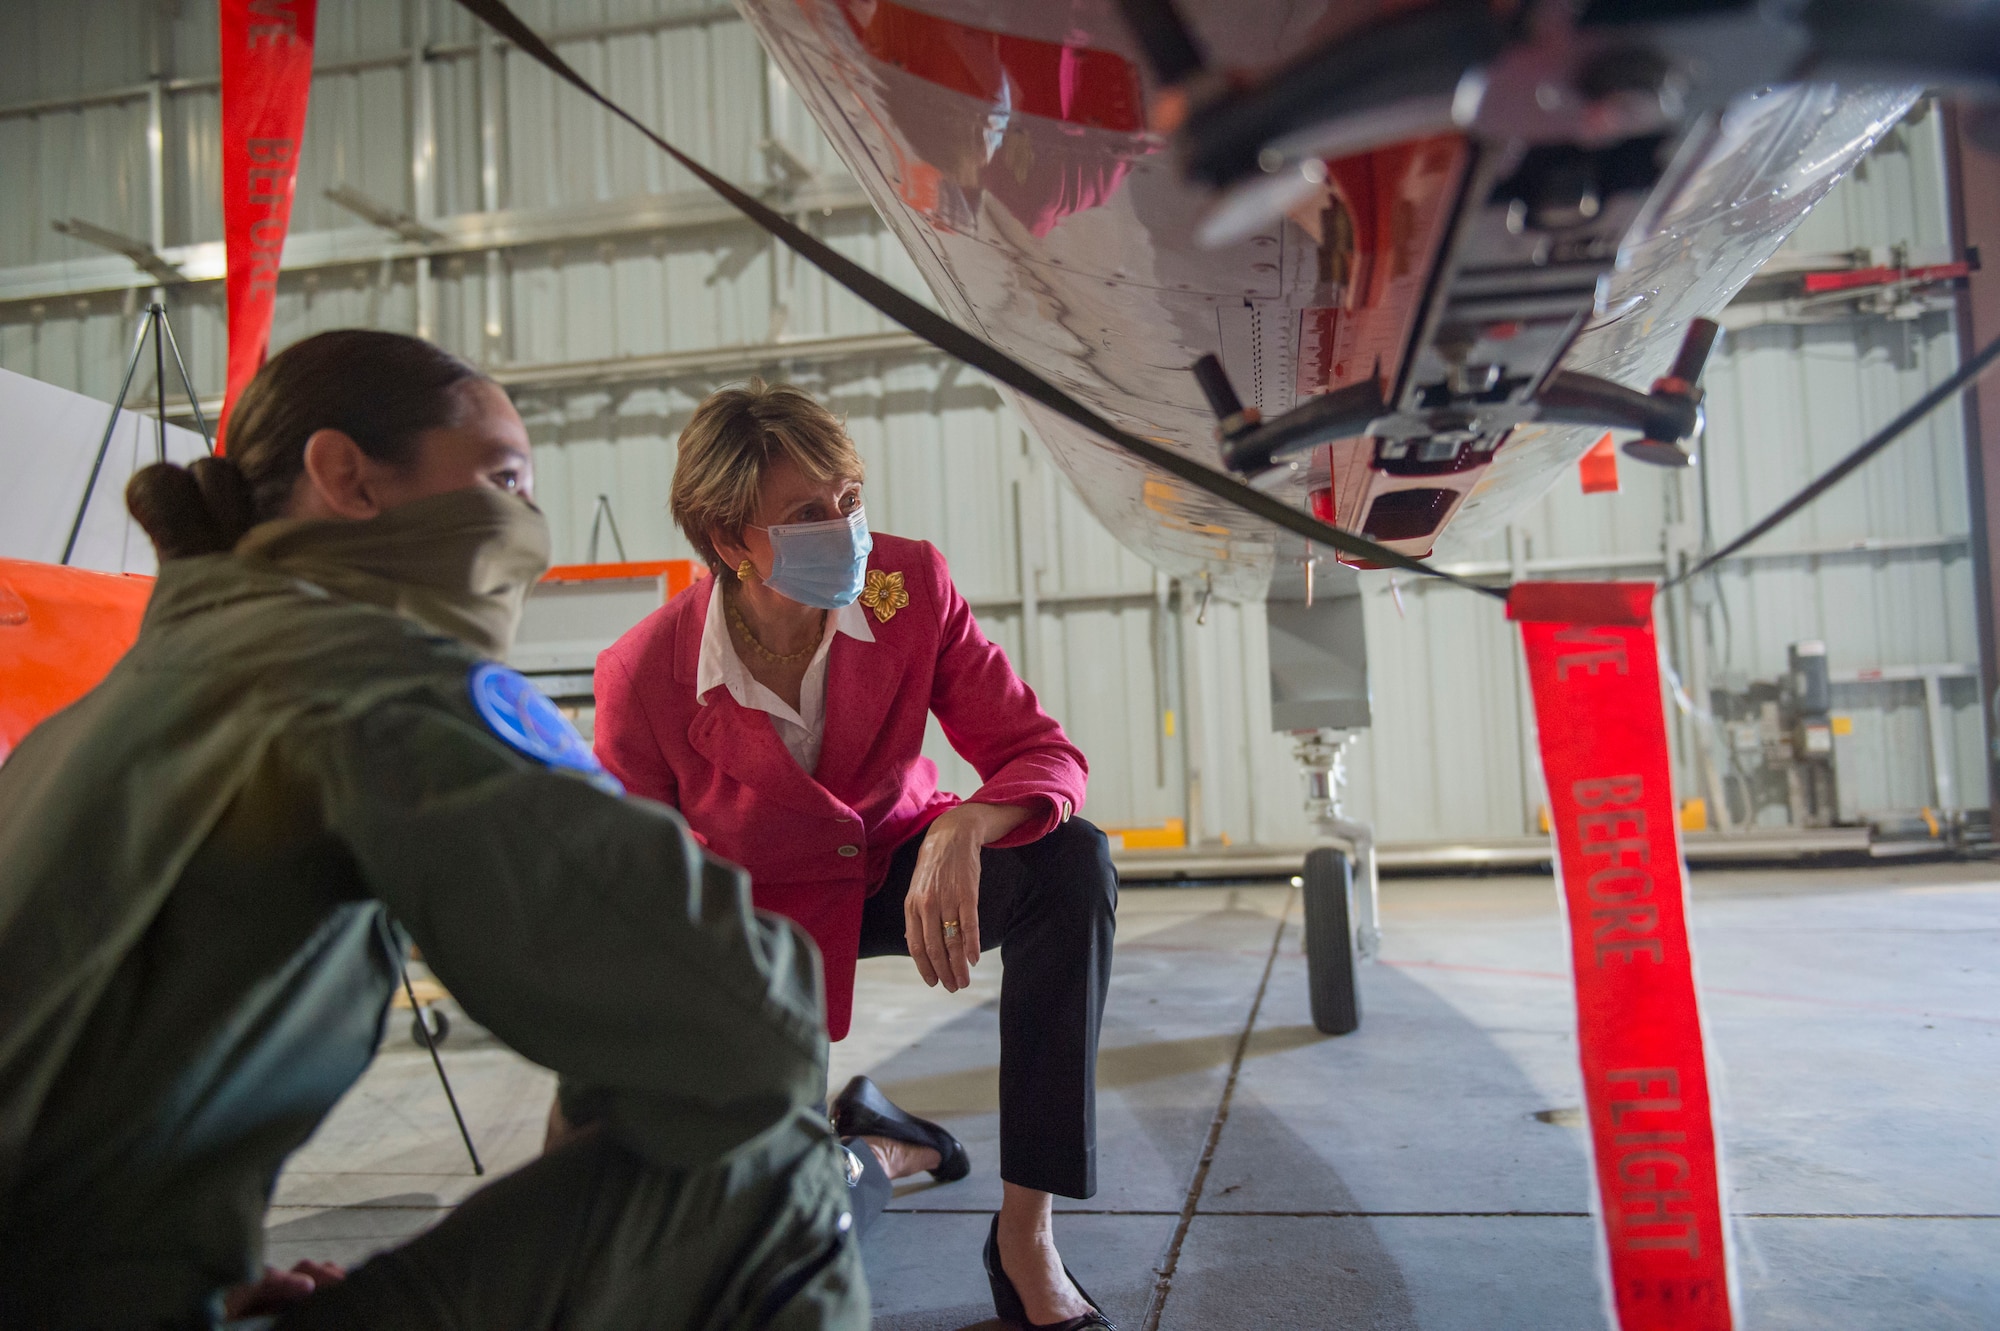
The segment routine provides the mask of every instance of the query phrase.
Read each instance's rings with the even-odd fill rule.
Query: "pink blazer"
[[[937,714],[947,740],[983,777],[973,800],[1026,806],[1031,814],[1000,846],[1026,844],[1043,836],[1084,801],[1087,762],[979,628],[935,546],[877,533],[869,568],[902,573],[909,603],[885,622],[871,612],[872,645],[836,633],[829,652],[825,738],[817,772],[808,775],[785,749],[767,714],[740,706],[725,687],[712,688],[704,702],[694,695],[698,655],[712,589],[704,578],[642,621],[597,658],[595,751],[631,792],[676,807],[708,848],[751,871],[756,906],[794,918],[814,937],[824,958],[829,1036],[840,1040],[849,1030],[863,900],[883,883],[892,853],[960,799],[938,789],[936,766],[919,755],[929,712]]]

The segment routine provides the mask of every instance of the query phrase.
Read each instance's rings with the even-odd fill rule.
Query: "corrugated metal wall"
[[[274,342],[353,323],[424,332],[494,369],[514,389],[536,440],[539,491],[565,562],[585,558],[598,495],[607,496],[632,559],[685,554],[664,513],[675,435],[702,394],[757,365],[812,385],[846,415],[869,468],[869,509],[878,527],[938,543],[982,620],[1093,759],[1091,815],[1117,826],[1185,816],[1197,837],[1293,843],[1306,837],[1288,739],[1270,734],[1261,606],[1200,605],[1108,539],[986,384],[936,357],[863,343],[887,331],[879,318],[737,222],[688,211],[692,181],[660,155],[438,0],[349,0],[323,6],[291,254],[310,241],[360,256],[286,273]],[[182,0],[175,19],[142,0],[24,0],[0,10],[0,255],[0,288],[36,294],[0,301],[0,366],[105,397],[113,394],[145,286],[95,281],[105,256],[48,225],[73,215],[169,249],[220,236],[213,0]],[[1770,543],[1793,551],[1882,537],[1895,549],[1757,559],[1731,566],[1705,595],[1713,634],[1686,631],[1687,606],[1674,606],[1674,660],[1700,654],[1710,675],[1775,676],[1789,641],[1824,637],[1837,671],[1950,666],[1975,660],[1970,577],[1962,539],[1967,523],[1957,415],[1948,412]],[[1532,827],[1540,795],[1512,633],[1491,605],[1458,590],[1364,577],[1377,727],[1350,755],[1354,804],[1391,841],[1515,834]],[[836,157],[731,11],[700,0],[522,4],[583,72],[727,176],[800,202],[800,216],[843,251],[914,292],[922,286],[893,237],[854,200]],[[1947,314],[1737,328],[1713,363],[1706,468],[1711,527],[1725,538],[1952,369],[1955,343]],[[1464,558],[1540,574],[1594,562],[1626,575],[1701,540],[1699,480],[1627,466],[1623,494],[1585,498],[1567,476],[1502,538]],[[1789,248],[1810,253],[1905,245],[1915,261],[1944,256],[1943,184],[1934,122],[1904,127],[1815,214]],[[1936,802],[1922,682],[1843,684],[1839,703],[1855,720],[1840,757],[1849,808],[1915,807]],[[538,239],[423,257],[323,197],[339,184],[442,229],[475,212],[532,230]],[[204,393],[220,390],[224,344],[219,283],[169,288],[165,297]],[[1984,802],[1981,727],[1972,681],[1938,677],[1957,804]],[[975,779],[934,734],[931,747],[950,784]],[[634,225],[631,209],[656,204],[671,224]],[[146,142],[158,100],[158,166]]]
[[[1835,675],[1941,667],[1952,807],[1983,806],[1986,796],[1976,678],[1977,646],[1959,415],[1943,410],[1863,472],[1696,590],[1714,639],[1690,649],[1686,599],[1675,597],[1664,621],[1673,662],[1686,679],[1691,650],[1708,652],[1707,673],[1714,683],[1777,679],[1786,669],[1790,643],[1824,640]],[[1382,836],[1394,840],[1516,834],[1533,828],[1542,797],[1513,635],[1484,599],[1446,585],[1364,574],[1376,719],[1373,743],[1355,764],[1357,782],[1372,787]],[[1709,365],[1708,435],[1701,448],[1717,544],[1763,515],[1956,368],[1957,342],[1947,314],[1933,313],[1907,323],[1873,319],[1806,326],[1775,324],[1732,331]],[[1493,566],[1517,561],[1537,576],[1660,576],[1664,550],[1699,546],[1702,475],[1661,472],[1626,461],[1620,494],[1586,496],[1570,475],[1483,554]],[[1892,682],[1837,685],[1835,704],[1854,732],[1836,741],[1844,810],[1850,814],[1938,806],[1922,683]],[[1687,751],[1693,722],[1680,717],[1674,735],[1684,793],[1702,793]]]

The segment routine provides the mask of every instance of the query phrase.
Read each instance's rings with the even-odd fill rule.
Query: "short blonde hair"
[[[754,378],[745,388],[719,390],[697,407],[679,438],[677,463],[670,491],[670,512],[683,534],[716,573],[734,576],[717,555],[713,539],[718,536],[737,542],[755,515],[761,484],[768,469],[778,461],[789,460],[815,482],[863,478],[864,466],[840,419],[806,392],[789,384],[767,384]]]

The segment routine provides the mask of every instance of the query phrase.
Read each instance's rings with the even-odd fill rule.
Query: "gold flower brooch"
[[[909,604],[909,597],[904,585],[903,572],[887,572],[877,569],[872,569],[867,572],[865,586],[858,599],[862,605],[873,611],[879,621],[885,623]]]

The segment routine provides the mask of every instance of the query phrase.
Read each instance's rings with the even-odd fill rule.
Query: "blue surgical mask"
[[[856,600],[864,585],[867,558],[873,547],[864,512],[858,507],[851,515],[825,521],[776,525],[766,528],[773,551],[772,571],[761,580],[772,590],[802,604],[829,610],[843,608]]]

